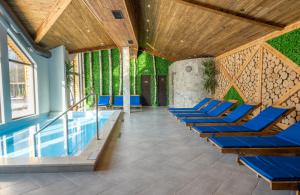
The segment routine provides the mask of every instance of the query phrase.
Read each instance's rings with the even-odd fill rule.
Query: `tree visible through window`
[[[12,118],[18,118],[26,116],[35,114],[35,104],[34,85],[34,81],[33,66],[29,59],[26,56],[10,37],[8,37],[8,47],[9,63],[10,85],[11,104],[12,110]]]

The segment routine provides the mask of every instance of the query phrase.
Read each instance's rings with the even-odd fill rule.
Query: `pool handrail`
[[[96,124],[97,140],[100,140],[99,133],[99,126],[98,113],[98,109],[99,107],[97,101],[98,103],[98,95],[93,93],[91,93],[83,98],[73,105],[68,108],[67,110],[60,114],[52,120],[39,129],[38,131],[34,133],[33,137],[34,143],[34,148],[36,147],[35,139],[37,134],[38,134],[51,125],[63,116],[67,117],[66,118],[65,127],[68,133],[68,115],[67,113],[77,106],[83,102],[88,98],[91,96],[93,96],[95,97],[96,107]],[[34,149],[35,154],[36,157],[36,149]]]

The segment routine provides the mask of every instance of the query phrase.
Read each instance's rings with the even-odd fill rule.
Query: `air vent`
[[[112,10],[112,13],[115,19],[124,19],[124,18],[123,14],[121,10]]]
[[[132,45],[134,43],[133,40],[128,40],[128,44]]]

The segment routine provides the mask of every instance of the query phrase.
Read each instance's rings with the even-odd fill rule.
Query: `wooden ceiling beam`
[[[85,52],[92,51],[103,50],[112,49],[116,48],[116,45],[104,45],[106,46],[101,46],[86,48],[78,49],[74,50],[70,50],[69,53],[71,54]]]
[[[56,4],[53,7],[50,13],[44,20],[40,26],[38,27],[35,38],[35,42],[39,43],[44,37],[54,24],[61,15],[71,2],[73,0],[57,0]]]
[[[168,60],[172,62],[174,62],[178,60],[179,59],[175,59],[177,58],[171,56],[167,56],[163,54],[156,50],[151,50],[147,48],[141,48],[138,50],[143,51],[145,51],[152,54],[152,55],[167,59]]]
[[[96,17],[98,21],[103,27],[106,32],[110,37],[113,41],[119,48],[124,47],[129,47],[138,48],[138,42],[135,33],[135,28],[133,24],[132,17],[129,16],[132,14],[128,8],[125,0],[109,0],[111,1],[104,0],[100,0],[96,1],[92,0],[82,0],[87,7],[95,17]],[[113,17],[112,10],[121,10],[124,17],[123,19],[116,19]],[[133,43],[127,43],[130,39]]]
[[[285,26],[266,21],[261,20],[247,15],[236,12],[235,12],[208,4],[193,0],[175,0],[175,2],[183,4],[189,6],[195,7],[205,11],[210,12],[215,14],[233,19],[238,20],[245,22],[247,22],[251,24],[269,28],[275,30],[283,30],[283,29]]]

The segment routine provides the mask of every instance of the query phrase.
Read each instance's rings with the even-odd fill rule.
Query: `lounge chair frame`
[[[208,133],[201,133],[198,131],[192,128],[195,132],[199,134],[199,136],[203,138],[208,137],[214,136],[218,137],[225,136],[269,136],[274,135],[278,133],[278,131],[272,130],[272,127],[277,123],[282,120],[282,119],[296,109],[295,108],[295,107],[291,108],[285,113],[276,120],[271,123],[266,127],[260,131],[258,132],[226,132]],[[274,107],[278,108],[282,108],[284,107],[276,106],[271,106]]]
[[[300,155],[300,147],[284,147],[278,148],[280,147],[274,148],[223,148],[219,146],[213,141],[209,139],[208,138],[208,142],[210,142],[213,146],[217,148],[217,150],[221,152],[222,153],[235,153],[241,155],[239,156],[246,155],[278,155],[282,156],[293,155]]]
[[[264,179],[269,185],[272,190],[296,190],[296,194],[299,195],[300,195],[299,187],[300,185],[300,180],[292,181],[272,181],[262,175],[255,170],[251,167],[246,164],[242,159],[238,158],[238,163],[245,166],[251,170],[259,177]]]

